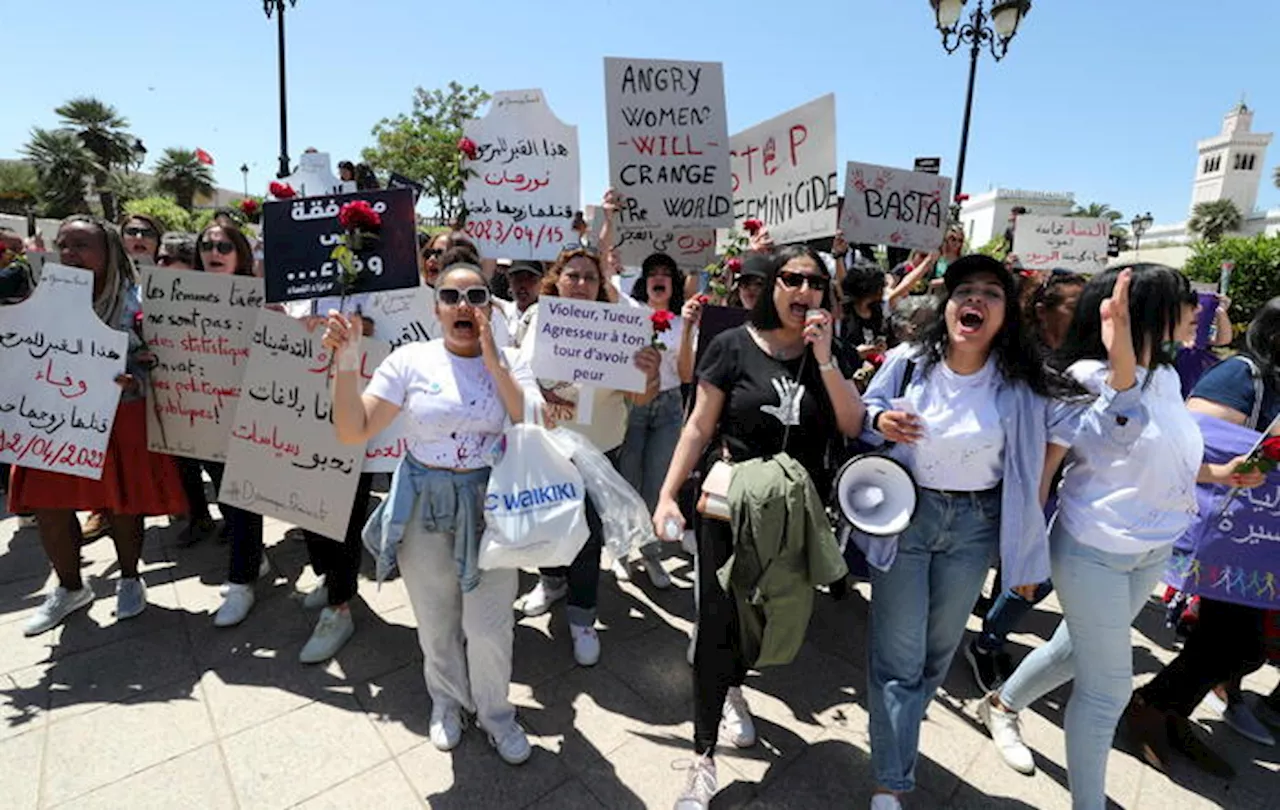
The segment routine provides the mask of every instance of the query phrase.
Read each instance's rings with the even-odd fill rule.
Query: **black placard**
[[[940,173],[941,158],[937,157],[917,157],[914,161],[913,170],[917,172],[930,173],[935,175]]]
[[[391,189],[407,188],[413,190],[415,204],[426,192],[425,186],[401,174],[391,171],[386,188]]]
[[[268,202],[264,206],[263,221],[265,281],[266,301],[274,303],[343,294],[342,277],[338,263],[329,257],[344,231],[338,220],[338,213],[345,203],[363,199],[380,212],[382,223],[378,239],[357,254],[366,269],[346,293],[383,291],[416,287],[420,284],[417,261],[413,191],[405,188],[368,191]]]

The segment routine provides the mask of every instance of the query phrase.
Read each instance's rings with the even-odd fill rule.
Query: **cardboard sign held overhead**
[[[939,248],[948,219],[951,200],[951,179],[927,173],[854,162],[849,162],[846,167],[845,200],[840,219],[840,230],[850,244],[871,244],[931,251]]]
[[[46,261],[36,292],[19,304],[0,307],[0,363],[6,382],[0,389],[0,462],[100,480],[121,391],[114,378],[124,372],[129,336],[104,325],[92,309],[93,273]]]
[[[465,229],[484,256],[517,259],[553,260],[566,242],[576,241],[571,225],[579,203],[579,158],[577,128],[561,122],[550,109],[541,90],[496,92],[486,117],[465,122],[463,133],[477,145],[476,159],[464,163],[475,174],[467,180],[463,197],[468,216]]]
[[[1077,273],[1092,274],[1105,269],[1108,258],[1108,246],[1111,228],[1109,220],[1060,216],[1024,215],[1018,216],[1015,227],[1013,251],[1024,269],[1046,271],[1061,268]]]

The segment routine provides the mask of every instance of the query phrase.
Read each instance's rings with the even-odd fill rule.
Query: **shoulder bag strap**
[[[1264,393],[1264,384],[1262,380],[1260,371],[1251,358],[1243,355],[1237,355],[1238,359],[1245,363],[1249,370],[1254,390],[1254,399],[1250,414],[1245,426],[1256,431],[1260,420]]]

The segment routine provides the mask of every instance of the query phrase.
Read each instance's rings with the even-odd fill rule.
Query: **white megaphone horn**
[[[835,480],[835,494],[841,513],[853,528],[871,536],[891,536],[903,532],[911,522],[917,506],[917,486],[911,474],[902,464],[887,456],[878,454],[864,454],[849,460],[840,468]]]

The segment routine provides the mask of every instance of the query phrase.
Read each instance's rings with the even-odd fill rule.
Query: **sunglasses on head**
[[[235,251],[235,245],[230,241],[224,241],[210,242],[206,241],[201,243],[200,250],[208,252],[216,252],[222,255],[228,255]]]
[[[808,274],[790,271],[779,271],[777,278],[787,289],[798,289],[807,284],[810,290],[826,293],[829,285],[829,279],[825,276]]]
[[[473,307],[482,307],[490,304],[490,294],[488,289],[484,287],[472,287],[463,289],[445,287],[437,290],[437,297],[441,304],[448,306],[457,306],[465,298],[467,304]]]

